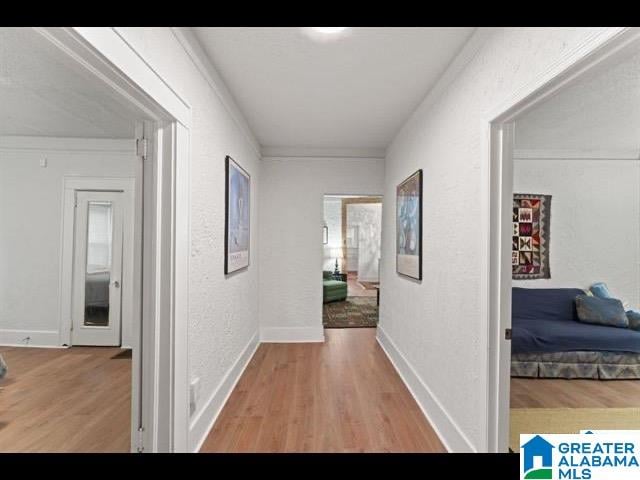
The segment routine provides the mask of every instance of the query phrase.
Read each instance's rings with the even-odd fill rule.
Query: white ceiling
[[[387,147],[397,132],[472,34],[474,28],[351,28],[335,38],[313,38],[307,33],[309,29],[293,28],[223,28],[201,27],[193,30],[245,116],[262,147],[341,148],[356,148],[379,149]]]
[[[118,99],[114,92],[84,71],[59,50],[30,28],[0,28],[0,135],[15,135],[108,138],[133,138],[136,112]]]
[[[516,149],[613,151],[633,150],[640,151],[640,52],[636,51],[624,51],[597,69],[577,79],[576,83],[560,91],[516,121]]]

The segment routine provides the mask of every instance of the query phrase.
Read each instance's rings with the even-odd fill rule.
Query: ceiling
[[[239,106],[262,147],[381,149],[386,148],[403,124],[433,86],[473,32],[473,28],[352,28],[334,37],[311,35],[309,28],[226,28],[198,27],[194,32]]]
[[[516,149],[525,149],[611,151],[640,150],[640,54],[636,46],[635,51],[623,51],[596,69],[577,79],[576,83],[560,91],[516,121]]]
[[[0,117],[0,135],[17,135],[104,138],[133,138],[136,111],[121,101],[111,89],[97,80],[35,31],[29,28],[0,28],[0,103],[2,110]]]

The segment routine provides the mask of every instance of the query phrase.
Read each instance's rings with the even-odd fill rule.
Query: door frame
[[[511,344],[504,336],[505,329],[511,327],[511,239],[512,217],[514,126],[515,120],[559,90],[572,84],[582,75],[608,58],[633,44],[640,44],[640,29],[625,27],[608,27],[599,29],[574,49],[568,52],[547,70],[517,91],[500,106],[489,114],[483,124],[486,133],[483,138],[485,157],[481,167],[482,183],[483,244],[481,288],[481,307],[487,330],[486,370],[488,374],[487,403],[487,446],[489,452],[508,452],[510,393],[510,366]]]
[[[188,452],[189,418],[188,308],[190,233],[190,207],[189,184],[191,107],[143,58],[115,27],[33,27],[35,31],[65,54],[89,75],[110,87],[116,95],[137,109],[143,121],[136,130],[137,137],[146,139],[147,148],[140,166],[142,186],[138,193],[142,206],[142,273],[141,322],[136,322],[140,347],[134,345],[132,385],[140,385],[139,407],[141,416],[132,420],[132,451],[164,452]]]
[[[122,319],[127,317],[139,319],[140,306],[141,264],[135,260],[141,258],[141,241],[142,237],[141,220],[141,206],[136,205],[136,179],[132,177],[84,177],[68,175],[64,177],[62,234],[61,277],[60,287],[61,311],[59,320],[60,346],[71,346],[71,337],[73,298],[73,275],[75,228],[75,196],[77,191],[123,192],[123,221],[124,231],[129,233],[123,244],[123,252],[122,283],[133,287],[122,290],[121,311],[121,338],[123,338]],[[121,344],[122,348],[132,348],[135,341],[132,327],[130,334],[129,345]],[[135,154],[132,148],[132,161]]]

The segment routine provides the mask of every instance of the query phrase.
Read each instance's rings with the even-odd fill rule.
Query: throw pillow
[[[612,297],[610,293],[606,284],[602,282],[596,282],[598,283],[594,283],[590,288],[591,293],[592,292],[594,296],[601,298],[612,298]]]
[[[585,295],[578,295],[575,299],[577,313],[580,321],[586,323],[597,324],[616,327],[626,328],[630,325],[621,301],[613,298],[604,298],[592,297]]]
[[[640,311],[636,310],[629,310],[625,313],[628,319],[629,328],[635,330],[640,330]]]

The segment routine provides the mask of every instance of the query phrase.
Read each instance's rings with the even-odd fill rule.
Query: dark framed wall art
[[[400,274],[418,280],[422,280],[422,195],[423,181],[421,168],[397,186],[396,199],[397,208],[396,213],[396,271]]]
[[[248,267],[250,255],[250,175],[236,162],[229,155],[225,159],[225,177],[226,181],[225,204],[225,258],[224,269],[226,275],[242,269]]]

